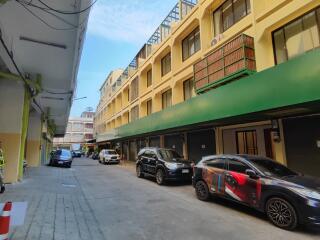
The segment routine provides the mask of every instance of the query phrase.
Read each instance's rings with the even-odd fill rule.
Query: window
[[[274,51],[276,63],[279,64],[310,50],[320,47],[320,30],[320,8],[319,8],[297,19],[281,28],[277,30],[273,33]]]
[[[139,79],[137,76],[131,83],[130,87],[131,91],[130,90],[131,96],[131,101],[134,101],[137,97],[138,99],[139,92],[138,83]]]
[[[194,54],[200,50],[201,43],[200,42],[200,34],[199,27],[197,27],[194,31],[189,34],[182,42],[182,55],[183,61],[184,61]]]
[[[127,100],[129,103],[130,99],[130,89],[128,87],[127,94]]]
[[[184,99],[185,101],[191,98],[192,98],[193,90],[193,82],[192,78],[190,79],[189,79],[183,82]]]
[[[162,94],[162,109],[164,109],[171,106],[172,104],[172,93],[171,89],[167,91]]]
[[[147,87],[150,87],[152,84],[152,69],[150,69],[147,73]]]
[[[152,100],[148,100],[146,104],[147,106],[147,115],[153,114],[152,113]]]
[[[227,0],[224,4],[213,13],[214,27],[214,35],[216,36],[222,33],[228,29],[233,25],[249,14],[251,10],[250,0]]]
[[[93,134],[85,134],[85,139],[93,139]]]
[[[205,162],[207,166],[220,169],[225,169],[226,161],[225,159],[211,159],[213,160],[209,160]]]
[[[93,129],[93,123],[85,123],[85,128]]]
[[[166,56],[161,59],[161,75],[163,76],[170,72],[171,70],[171,52],[169,52]]]
[[[136,120],[139,119],[139,108],[140,107],[136,106],[132,108],[130,113],[131,117],[131,122]]]
[[[250,167],[241,162],[237,160],[231,159],[229,159],[228,162],[229,167],[228,170],[231,171],[239,173],[241,173],[245,174],[247,169],[251,169]]]
[[[74,122],[72,127],[72,131],[79,131],[79,132],[83,131],[83,126],[84,128],[83,123],[75,122]]]
[[[240,131],[236,133],[237,141],[237,153],[240,154],[247,154],[256,155],[258,154],[257,139],[257,135],[255,130],[251,130],[253,131]]]

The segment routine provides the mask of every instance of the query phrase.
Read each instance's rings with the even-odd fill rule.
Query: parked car
[[[70,168],[71,167],[73,158],[72,157],[71,151],[63,149],[59,150],[56,150],[51,156],[49,165],[54,166],[62,166]]]
[[[270,159],[264,157],[245,155],[222,155],[218,156],[211,156],[205,157],[194,167],[193,184],[198,199],[205,201],[212,195],[222,197],[254,208],[265,213],[270,221],[278,227],[289,230],[295,229],[298,224],[313,224],[320,225],[320,179],[299,174],[280,164]]]
[[[103,149],[99,154],[99,162],[102,163],[106,164],[113,163],[119,163],[120,161],[120,156],[115,150],[111,149]]]
[[[82,151],[80,150],[75,150],[73,151],[72,151],[74,159],[75,158],[81,158],[82,154]]]
[[[192,171],[191,162],[187,161],[174,150],[170,149],[158,148],[152,148],[148,147],[142,149],[138,154],[136,165],[136,172],[138,177],[141,178],[145,176],[152,176],[156,178],[156,182],[160,185],[164,184],[168,180],[191,180],[192,175]]]

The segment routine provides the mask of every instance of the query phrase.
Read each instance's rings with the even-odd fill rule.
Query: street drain
[[[72,184],[62,184],[63,187],[68,187],[73,188],[77,186],[73,184]]]

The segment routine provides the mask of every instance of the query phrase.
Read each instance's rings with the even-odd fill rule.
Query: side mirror
[[[256,173],[256,172],[250,169],[248,169],[244,172],[251,178],[254,179],[258,179],[259,177]]]

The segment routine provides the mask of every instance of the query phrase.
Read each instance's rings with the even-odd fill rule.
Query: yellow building
[[[113,80],[114,86],[108,94],[101,92],[101,99],[95,118],[97,141],[101,148],[108,144],[118,147],[126,159],[134,160],[139,149],[147,145],[174,148],[187,158],[197,162],[203,155],[226,153],[244,153],[268,156],[297,170],[319,176],[320,129],[317,124],[319,120],[320,80],[320,41],[320,0],[314,0],[180,0],[125,70]]]

